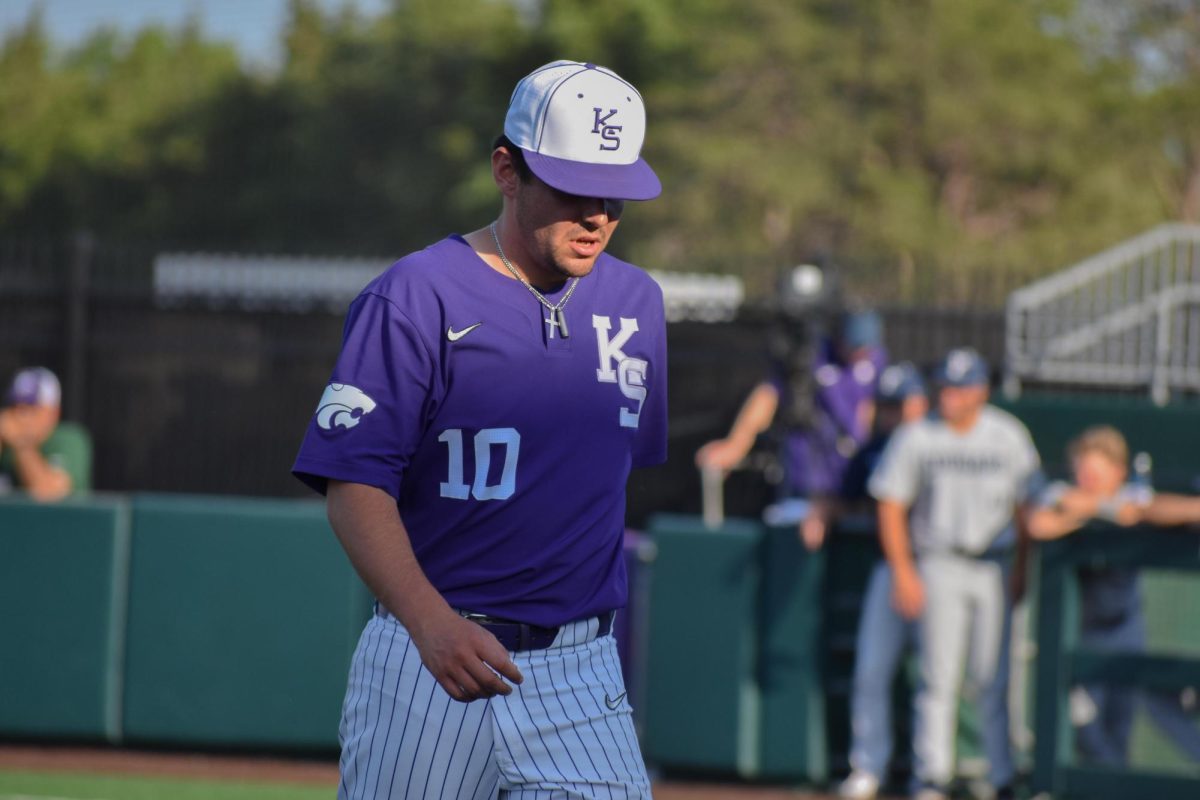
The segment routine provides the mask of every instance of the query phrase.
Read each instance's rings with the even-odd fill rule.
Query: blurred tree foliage
[[[629,208],[618,252],[650,268],[734,272],[762,291],[778,266],[817,256],[842,263],[861,292],[894,300],[967,300],[994,276],[1039,275],[1164,220],[1200,220],[1200,0],[910,0],[900,3],[865,0],[610,0],[602,6],[577,0],[396,0],[382,17],[320,10],[311,0],[292,0],[283,64],[271,73],[247,68],[227,45],[206,41],[198,25],[125,36],[103,29],[69,52],[56,51],[36,15],[0,46],[0,234],[58,233],[87,227],[103,237],[154,241],[182,247],[394,255],[484,223],[498,208],[486,158],[515,81],[532,67],[561,56],[610,65],[641,88],[651,125],[644,153],[664,179],[664,198]]]

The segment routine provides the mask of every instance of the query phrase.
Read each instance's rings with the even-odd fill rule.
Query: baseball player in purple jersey
[[[650,796],[611,631],[613,613],[625,603],[626,579],[622,556],[626,482],[631,467],[661,463],[666,453],[665,332],[661,291],[644,272],[604,252],[627,200],[652,199],[662,187],[640,154],[646,119],[636,88],[605,67],[560,60],[535,70],[517,85],[490,164],[504,203],[495,223],[463,236],[453,235],[403,259],[367,287],[349,308],[340,356],[295,462],[295,475],[326,496],[332,527],[378,603],[353,657],[341,724],[340,798],[637,798]]]

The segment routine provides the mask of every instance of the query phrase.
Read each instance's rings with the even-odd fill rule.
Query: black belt
[[[459,611],[464,618],[476,623],[493,634],[504,647],[511,652],[545,649],[553,643],[560,631],[561,627],[545,627],[468,612]],[[607,635],[611,631],[615,612],[609,611],[588,620],[595,619],[599,621],[598,637]]]
[[[949,553],[956,556],[976,560],[1003,560],[1014,554],[1016,549],[1014,545],[994,548],[990,547],[982,551],[972,551],[956,545],[950,548]]]

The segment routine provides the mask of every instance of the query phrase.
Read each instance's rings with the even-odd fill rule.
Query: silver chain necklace
[[[564,296],[559,300],[557,304],[553,304],[521,274],[515,268],[507,258],[502,248],[497,234],[495,220],[489,227],[501,261],[511,274],[525,286],[550,313],[550,317],[544,321],[551,326],[549,336],[553,339],[555,327],[564,339],[570,337],[563,309],[575,290],[580,278],[575,276]]]

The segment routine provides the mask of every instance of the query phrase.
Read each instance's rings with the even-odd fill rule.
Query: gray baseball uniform
[[[922,684],[915,700],[914,739],[915,777],[923,783],[946,785],[954,773],[953,747],[959,684],[965,665],[980,710],[984,748],[990,763],[990,782],[999,788],[1013,779],[1006,698],[1010,606],[1006,594],[1009,556],[1016,547],[1013,508],[1026,501],[1040,472],[1038,456],[1026,428],[1014,417],[991,406],[985,406],[972,429],[957,434],[935,415],[900,428],[893,437],[868,485],[875,499],[899,502],[910,508],[910,530],[913,550],[926,592],[925,610],[919,623]]]

